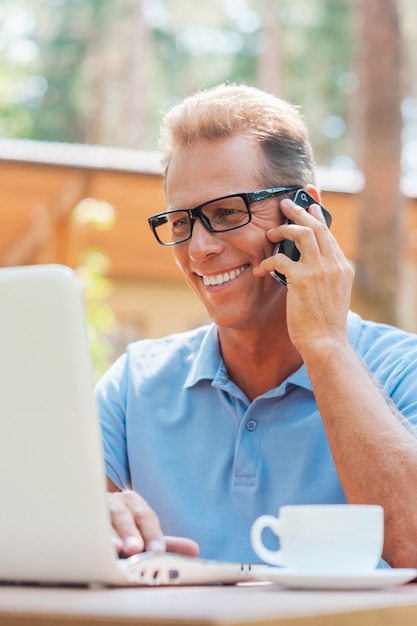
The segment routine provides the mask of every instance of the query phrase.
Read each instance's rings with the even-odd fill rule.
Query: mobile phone
[[[321,208],[328,227],[331,225],[332,217],[330,213],[308,193],[301,189],[296,192],[293,202],[307,210],[311,204],[318,204]],[[284,254],[294,261],[299,261],[300,254],[294,242],[290,240],[283,240],[274,248],[274,254],[282,253]],[[284,275],[275,270],[271,275],[271,276],[283,285],[286,286],[286,279]],[[295,223],[288,219],[287,224]]]

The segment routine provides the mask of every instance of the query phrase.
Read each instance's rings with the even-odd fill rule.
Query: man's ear
[[[309,184],[304,187],[305,191],[311,195],[318,203],[321,203],[321,197],[320,193],[317,188],[313,185]]]

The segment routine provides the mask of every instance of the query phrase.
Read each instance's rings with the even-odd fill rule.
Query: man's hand
[[[143,551],[174,552],[191,556],[197,556],[199,551],[198,545],[190,539],[178,537],[169,537],[163,535],[157,515],[139,494],[131,490],[121,491],[114,491],[116,488],[114,484],[108,481],[110,491],[107,495],[112,526],[112,541],[116,548],[118,553],[128,557]]]
[[[264,260],[254,271],[255,275],[262,276],[275,270],[285,275],[287,280],[287,322],[288,332],[293,344],[304,358],[305,352],[324,342],[333,340],[347,345],[346,321],[350,303],[351,291],[354,274],[353,269],[345,257],[336,240],[328,228],[319,205],[312,204],[308,212],[289,199],[283,199],[280,205],[282,212],[295,224],[285,224],[267,231],[267,237],[276,242],[283,239],[292,239],[300,252],[300,259],[296,262],[281,254],[275,255]]]

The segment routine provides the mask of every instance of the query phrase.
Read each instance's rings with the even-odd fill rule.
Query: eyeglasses
[[[209,201],[191,209],[176,210],[160,213],[147,219],[149,224],[157,240],[161,245],[168,246],[180,244],[191,238],[195,220],[199,219],[209,231],[215,233],[231,231],[242,227],[248,224],[252,218],[250,207],[254,203],[281,194],[299,190],[299,186],[274,188],[229,195]]]

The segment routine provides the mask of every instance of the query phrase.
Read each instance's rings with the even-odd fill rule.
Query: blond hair
[[[297,107],[278,97],[247,85],[221,84],[210,89],[197,92],[173,107],[163,118],[159,144],[163,154],[164,178],[165,180],[171,158],[176,148],[180,148],[202,139],[213,140],[244,133],[260,142],[265,159],[260,172],[267,186],[284,185],[304,185],[308,183],[314,183],[315,173],[313,154],[304,120]]]

